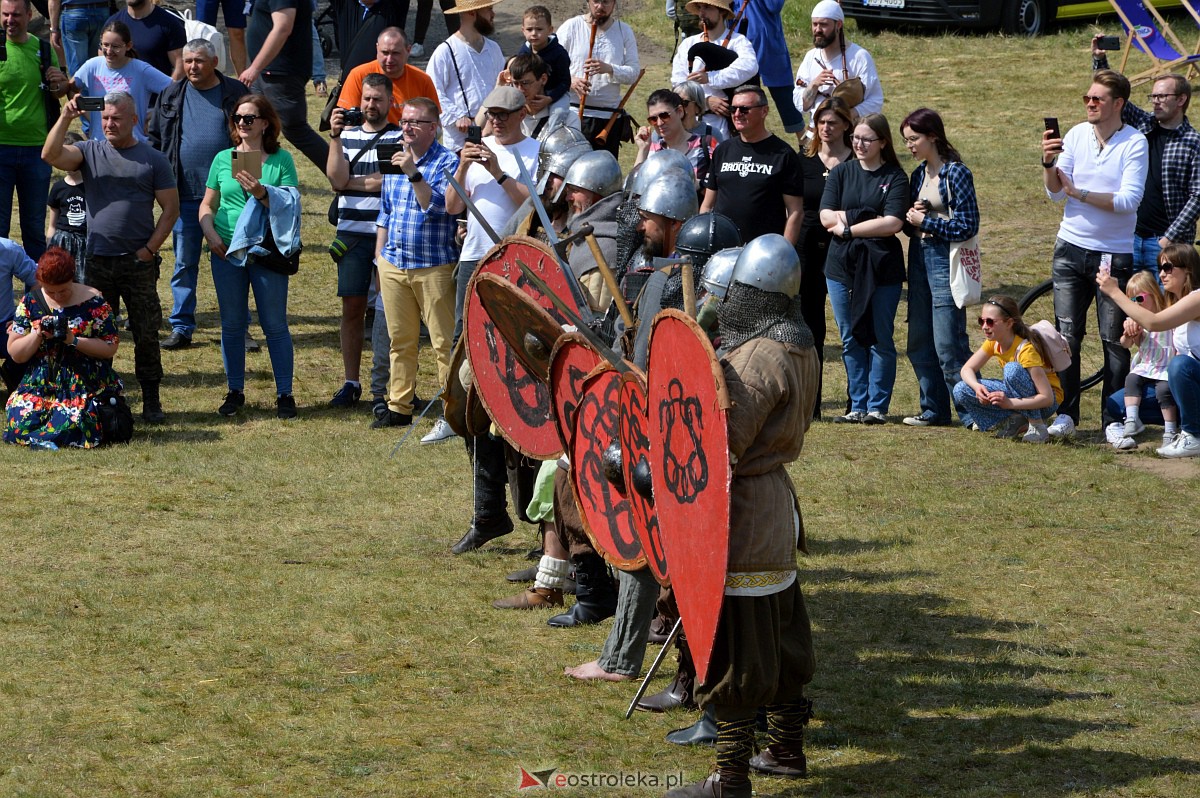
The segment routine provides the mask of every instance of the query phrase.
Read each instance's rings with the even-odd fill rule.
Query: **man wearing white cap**
[[[630,26],[614,17],[617,0],[587,0],[588,13],[567,19],[557,30],[558,41],[570,54],[572,81],[569,95],[572,107],[577,110],[582,97],[586,97],[581,129],[593,143],[618,108],[623,92],[621,87],[632,84],[639,76],[640,64],[635,35]],[[623,124],[619,121],[601,146],[619,156],[620,130]]]
[[[811,21],[814,46],[805,56],[797,72],[793,97],[796,108],[804,112],[810,112],[835,92],[841,83],[857,79],[861,81],[861,91],[850,82],[843,90],[850,96],[844,97],[858,116],[882,111],[884,98],[882,87],[872,56],[859,45],[846,41],[844,31],[844,15],[840,3],[835,0],[822,0],[815,5],[811,15]]]
[[[505,66],[503,54],[498,44],[487,37],[494,33],[494,4],[500,0],[461,0],[458,5],[445,10],[445,14],[459,14],[460,28],[435,49],[427,65],[427,70],[435,85],[441,110],[440,119],[443,130],[443,144],[454,153],[463,148],[468,127],[474,124],[474,117]]]
[[[729,99],[728,91],[747,83],[759,73],[759,65],[752,44],[744,35],[730,30],[730,22],[734,15],[732,0],[690,0],[685,9],[699,18],[702,26],[702,33],[685,38],[676,49],[672,65],[671,82],[673,86],[689,80],[702,84],[707,98],[708,110],[704,118],[722,141],[729,136]],[[706,47],[694,48],[701,52],[693,55],[693,46],[705,42],[709,43]]]

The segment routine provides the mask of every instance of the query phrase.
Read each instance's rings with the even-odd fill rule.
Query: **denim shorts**
[[[341,232],[338,237],[346,244],[346,252],[337,264],[338,274],[338,297],[367,296],[374,272],[375,237]]]

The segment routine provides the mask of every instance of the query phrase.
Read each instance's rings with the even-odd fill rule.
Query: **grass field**
[[[487,604],[514,591],[502,579],[535,540],[531,527],[463,558],[448,553],[469,522],[470,486],[461,442],[422,447],[413,438],[390,458],[398,434],[369,430],[369,410],[333,411],[325,405],[341,382],[334,269],[326,255],[328,184],[302,162],[306,252],[291,295],[299,420],[277,422],[267,354],[250,355],[246,413],[234,422],[214,414],[225,389],[211,281],[202,277],[197,347],[164,355],[167,426],[140,431],[128,448],[49,454],[0,446],[7,517],[0,566],[0,796],[500,796],[517,794],[520,771],[702,777],[713,753],[666,745],[662,734],[692,721],[689,715],[622,717],[634,686],[571,683],[560,670],[597,656],[608,627],[554,631],[541,613],[502,613]],[[1130,797],[1190,798],[1200,793],[1200,550],[1192,463],[1162,464],[1145,451],[1119,455],[1095,442],[1099,396],[1086,395],[1081,440],[1034,448],[954,429],[812,427],[804,455],[791,470],[801,496],[812,554],[801,562],[818,655],[807,782],[755,779],[759,795]],[[924,103],[943,111],[952,138],[975,173],[982,207],[986,290],[1017,293],[1045,278],[1060,209],[1044,198],[1037,161],[1042,116],[1058,115],[1065,128],[1081,119],[1090,25],[1036,40],[887,34],[861,38],[879,63],[892,121]],[[832,343],[825,372],[825,414],[837,409],[845,375]],[[915,380],[902,359],[893,414],[897,418],[917,408]],[[789,5],[786,27],[797,54],[806,46],[807,1]],[[657,6],[631,15],[639,30],[670,46]],[[651,796],[663,788],[595,786],[570,791],[579,796]],[[653,63],[633,105],[666,81],[667,67]],[[424,360],[420,394],[434,394],[432,363]],[[117,369],[132,375],[132,347],[123,342]]]

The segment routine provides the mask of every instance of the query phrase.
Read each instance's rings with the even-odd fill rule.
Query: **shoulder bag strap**
[[[446,42],[453,64],[457,79],[460,85],[460,92],[462,93],[464,104],[467,110],[467,115],[473,118],[474,114],[472,113],[469,100],[454,51],[454,45],[452,41],[453,34],[447,38]]]
[[[349,162],[349,169],[353,169],[354,165],[368,152],[375,147],[382,136],[391,131],[397,129],[395,125],[388,123],[385,127],[374,135],[363,148],[361,148]]]

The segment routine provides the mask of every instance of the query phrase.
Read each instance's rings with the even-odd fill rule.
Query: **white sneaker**
[[[420,58],[424,56],[425,50],[421,43],[413,43],[409,55],[412,58]]]
[[[1108,443],[1114,446],[1125,437],[1124,426],[1124,422],[1114,422],[1105,427],[1105,436]],[[1164,445],[1171,442],[1165,439]]]
[[[1137,442],[1131,437],[1123,437],[1112,444],[1115,449],[1125,451],[1136,450],[1138,446]]]
[[[1127,438],[1132,438],[1139,434],[1145,430],[1145,425],[1140,419],[1129,419],[1124,422],[1123,435]]]
[[[1075,432],[1075,425],[1071,417],[1065,414],[1059,414],[1055,419],[1053,423],[1049,425],[1048,430],[1049,434],[1054,437],[1067,437],[1071,435]]]
[[[1195,457],[1200,456],[1200,439],[1186,432],[1181,432],[1174,444],[1159,450],[1159,454],[1165,458],[1176,458]]]
[[[1048,441],[1050,437],[1050,432],[1044,425],[1030,425],[1029,429],[1024,434],[1021,439],[1024,443],[1044,443]]]
[[[421,444],[437,443],[452,438],[457,437],[457,435],[443,417],[439,417],[435,423],[431,431],[421,439]]]
[[[1162,447],[1158,448],[1156,451],[1159,456],[1166,457],[1165,451],[1166,452],[1174,448],[1179,439],[1179,433],[1172,436],[1164,435],[1162,440],[1163,444]]]

